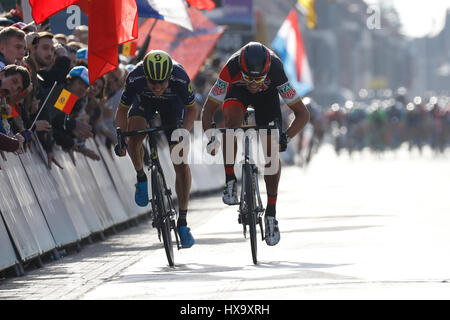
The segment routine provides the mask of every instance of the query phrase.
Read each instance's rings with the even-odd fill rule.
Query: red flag
[[[136,0],[96,0],[94,1],[89,1],[89,48],[88,52],[89,70],[89,77],[91,84],[97,79],[103,75],[116,69],[118,65],[118,45],[138,38],[138,18]]]
[[[45,20],[51,16],[71,5],[75,4],[79,0],[29,0],[30,5],[32,9],[32,15],[34,20],[36,24],[41,24]]]
[[[192,6],[198,9],[205,9],[209,11],[216,7],[214,1],[210,0],[187,0],[188,3]]]
[[[89,80],[92,85],[96,79],[118,67],[118,45],[138,38],[138,17],[136,0],[39,0],[29,0],[32,8],[32,14],[37,24],[54,14],[73,4],[78,4],[88,16],[89,22],[89,42],[88,46],[89,74]]]
[[[138,46],[143,50],[148,51],[152,49],[160,49],[169,53],[171,57],[183,65],[191,80],[194,79],[207,58],[211,53],[219,39],[225,31],[225,27],[216,25],[198,10],[191,6],[188,11],[194,30],[193,32],[189,32],[177,25],[159,19],[151,34],[151,41],[147,48],[143,48],[146,36],[152,27],[154,19],[149,17],[140,27],[139,30]]]

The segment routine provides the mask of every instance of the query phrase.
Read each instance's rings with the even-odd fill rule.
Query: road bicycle
[[[247,238],[247,225],[249,231],[252,257],[253,263],[258,265],[257,252],[257,225],[259,225],[262,241],[266,240],[262,219],[265,209],[262,204],[258,180],[258,167],[251,158],[251,135],[247,134],[244,137],[244,142],[242,168],[241,189],[239,206],[238,213],[239,211],[238,221],[243,227],[243,233],[245,238]],[[265,128],[270,133],[273,128],[279,130],[279,123],[277,118],[273,125],[265,126],[248,126],[248,119],[253,110],[249,108],[245,114],[243,126],[235,128],[217,128],[215,123],[211,124],[213,129],[225,133],[229,130],[241,130],[245,131],[252,130],[258,131]],[[212,134],[210,141],[214,142],[216,136]]]
[[[176,228],[176,220],[178,217],[178,212],[176,211],[172,197],[172,191],[167,185],[159,159],[157,147],[157,135],[162,131],[180,127],[171,126],[159,127],[146,128],[138,130],[122,132],[120,128],[117,128],[118,146],[120,150],[126,145],[124,137],[143,134],[147,134],[147,141],[149,149],[149,160],[144,162],[150,172],[151,180],[151,198],[150,200],[152,208],[151,214],[152,222],[152,226],[157,229],[159,241],[163,242],[164,247],[168,262],[172,268],[174,265],[174,257],[172,233],[173,231],[177,249],[181,248],[178,234]]]

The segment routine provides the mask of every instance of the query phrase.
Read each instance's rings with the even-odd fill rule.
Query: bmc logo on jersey
[[[294,88],[288,83],[287,83],[279,87],[279,92],[282,97],[286,99],[291,99],[295,96],[296,92]]]

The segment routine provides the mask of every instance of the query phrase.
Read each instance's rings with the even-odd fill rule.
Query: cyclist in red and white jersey
[[[279,145],[279,151],[286,151],[288,141],[305,127],[309,120],[309,113],[296,91],[290,83],[284,71],[282,62],[275,53],[260,43],[256,42],[250,42],[231,56],[221,71],[219,77],[211,89],[208,97],[203,107],[202,120],[203,130],[208,130],[211,126],[213,115],[218,108],[222,106],[225,123],[225,127],[238,127],[242,125],[246,108],[251,105],[255,110],[256,124],[263,126],[277,119],[282,123],[279,94],[294,113],[295,117],[285,132],[280,134]],[[265,174],[264,178],[268,197],[265,215],[266,243],[270,245],[275,245],[279,242],[280,236],[276,214],[276,206],[278,185],[280,177],[281,163],[277,173],[273,175]],[[223,203],[233,205],[238,203],[236,185],[237,180],[234,171],[234,164],[228,164],[224,160],[225,168],[226,184],[223,195]],[[224,134],[223,153],[226,161],[226,140]],[[271,139],[267,138],[267,152],[270,153],[271,147]]]

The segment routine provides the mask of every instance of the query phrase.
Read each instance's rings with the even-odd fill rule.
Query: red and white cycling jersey
[[[259,90],[260,91],[273,91],[274,94],[280,94],[286,104],[291,105],[301,99],[300,97],[294,88],[290,83],[284,71],[283,65],[281,61],[273,51],[269,50],[271,57],[271,64],[267,76]],[[209,97],[221,104],[224,102],[227,94],[232,86],[245,86],[246,84],[245,80],[243,80],[241,70],[239,64],[239,59],[242,48],[232,55],[220,72],[219,77],[209,92]]]

